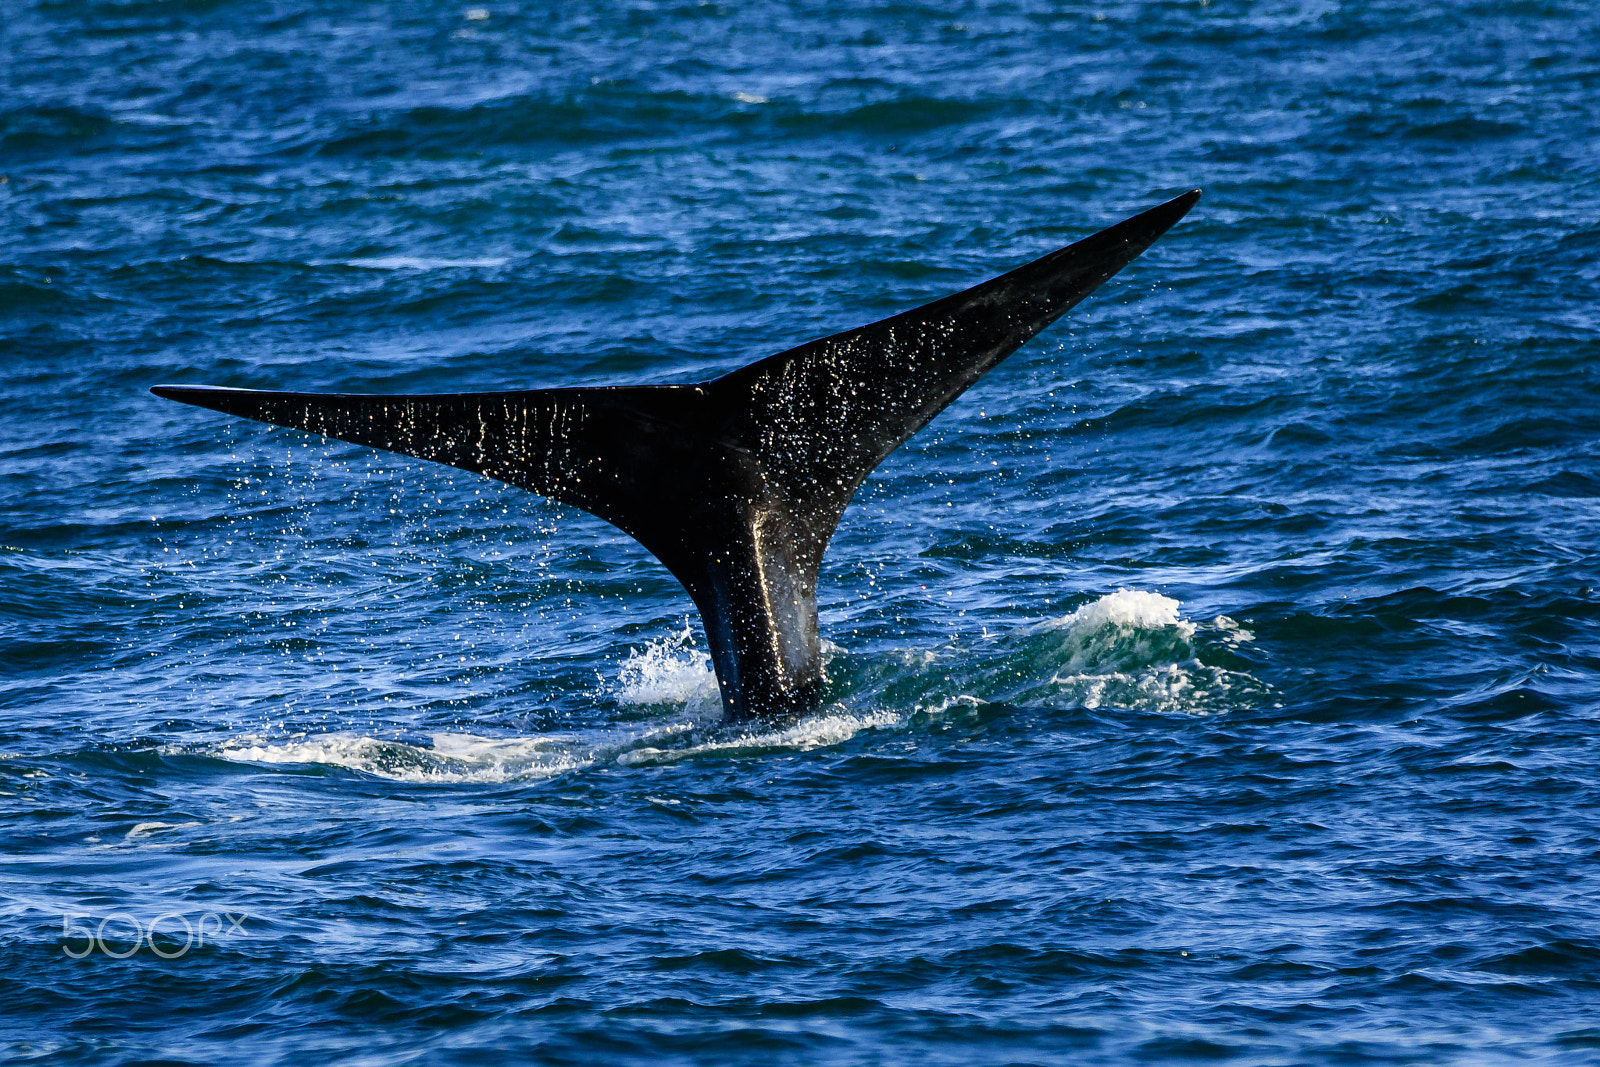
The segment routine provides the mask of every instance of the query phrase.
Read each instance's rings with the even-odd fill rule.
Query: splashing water
[[[1200,661],[1196,638],[1202,627],[1181,617],[1179,602],[1160,594],[1123,588],[1083,606],[1068,615],[1032,628],[1044,641],[1055,666],[1046,683],[1032,692],[1041,696],[1049,692],[1058,703],[1063,698],[1086,708],[1121,707],[1132,710],[1209,714],[1256,704],[1268,692],[1265,686],[1251,675]],[[1251,635],[1223,615],[1207,626],[1232,644],[1250,640]]]
[[[945,673],[940,656],[930,651],[889,654],[896,676],[956,684],[957,693],[923,692],[918,696],[846,683],[839,703],[785,726],[719,724],[720,698],[708,655],[695,645],[691,624],[632,650],[619,668],[613,694],[625,706],[674,708],[674,719],[618,728],[512,738],[437,731],[426,745],[354,734],[299,735],[281,741],[248,735],[213,752],[226,760],[272,764],[322,764],[412,783],[489,783],[539,780],[602,763],[626,766],[656,764],[708,756],[744,756],[783,750],[806,751],[841,744],[865,730],[903,726],[915,712],[939,715],[957,706],[969,708],[993,702],[1209,714],[1263,702],[1271,689],[1249,674],[1200,661],[1200,637],[1209,634],[1225,645],[1250,641],[1251,635],[1225,616],[1203,625],[1182,618],[1179,601],[1148,591],[1118,589],[1060,618],[1029,625],[1000,640],[1002,655],[981,660],[975,674]]]
[[[1203,624],[1182,617],[1180,602],[1157,593],[1123,588],[1103,596],[1062,617],[1025,626],[998,637],[985,655],[968,648],[938,657],[946,667],[929,660],[918,672],[936,682],[912,692],[898,679],[887,686],[921,711],[937,714],[954,707],[996,702],[1027,706],[1109,708],[1168,713],[1211,714],[1268,702],[1272,689],[1250,674],[1211,662],[1220,647],[1231,650],[1253,637],[1225,615]]]
[[[625,705],[680,705],[692,709],[715,707],[720,710],[720,696],[709,655],[694,646],[692,627],[686,618],[682,630],[647,643],[643,649],[632,649],[620,669],[615,695]]]

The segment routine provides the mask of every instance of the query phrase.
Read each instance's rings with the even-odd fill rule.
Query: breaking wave
[[[1044,697],[1089,708],[1116,707],[1143,711],[1209,714],[1258,705],[1271,694],[1266,685],[1248,673],[1202,660],[1204,643],[1233,648],[1253,640],[1253,635],[1225,615],[1199,625],[1181,617],[1179,601],[1155,593],[1121,588],[1060,618],[1034,627],[1027,639],[1051,668],[1048,678],[1025,693],[1029,703]]]

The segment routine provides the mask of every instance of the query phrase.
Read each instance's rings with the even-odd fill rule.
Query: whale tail
[[[636,538],[682,582],[703,616],[727,717],[735,719],[800,711],[816,702],[823,682],[816,614],[816,580],[824,549],[855,490],[885,457],[994,366],[1117,273],[1188,212],[1201,195],[1193,191],[1006,274],[913,310],[773,355],[702,385],[577,388],[436,395],[321,394],[171,385],[153,387],[157,396],[474,471],[588,511]]]

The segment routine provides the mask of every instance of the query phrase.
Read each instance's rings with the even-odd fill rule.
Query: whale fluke
[[[855,490],[885,457],[994,366],[1121,270],[1190,210],[1200,195],[1198,189],[973,288],[881,321],[800,345],[705,383],[422,395],[321,394],[171,385],[153,387],[157,396],[475,471],[588,511],[636,538],[683,583],[703,617],[727,718],[736,719],[801,711],[816,703],[823,683],[815,595],[822,554]]]

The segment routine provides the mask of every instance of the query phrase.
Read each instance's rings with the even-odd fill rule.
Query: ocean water
[[[335,0],[7,0],[0,21],[0,1030],[10,1063],[543,1063],[1134,1064],[1592,1063],[1600,1049],[1600,9],[1586,0],[1155,0],[1136,2],[377,4]],[[603,522],[473,475],[156,400],[157,382],[383,393],[697,380],[980,281],[1197,185],[1201,205],[1141,259],[1001,366],[883,464],[846,513],[821,575],[830,703],[800,721],[725,728],[693,607],[662,566]]]

